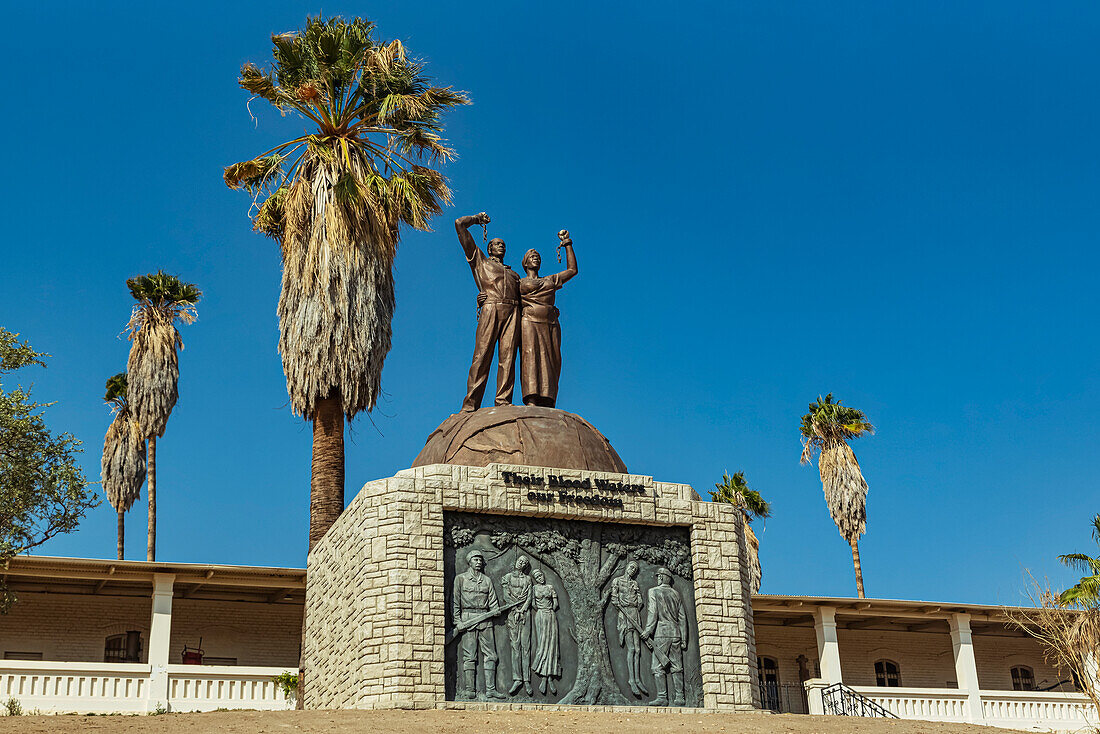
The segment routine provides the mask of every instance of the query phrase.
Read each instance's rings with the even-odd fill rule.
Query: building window
[[[129,631],[123,634],[108,636],[105,641],[104,662],[133,663],[141,661],[142,647],[140,632],[136,631]]]
[[[779,674],[778,661],[774,658],[760,655],[757,659],[758,665],[758,678],[760,689],[762,707],[767,710],[779,711]]]
[[[1020,691],[1031,691],[1035,690],[1035,683],[1033,670],[1029,667],[1025,666],[1016,666],[1011,668],[1011,677],[1013,690]]]
[[[5,660],[38,661],[43,660],[43,653],[39,652],[11,651],[5,651],[4,656]]]
[[[876,678],[876,685],[880,687],[900,687],[901,685],[899,665],[893,661],[884,659],[875,662],[874,666]]]

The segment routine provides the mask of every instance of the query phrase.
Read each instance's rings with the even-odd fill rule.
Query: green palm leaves
[[[443,143],[441,116],[446,109],[470,102],[464,93],[433,85],[422,73],[423,64],[410,59],[400,41],[377,42],[372,38],[373,24],[359,17],[352,20],[311,18],[300,32],[272,36],[274,67],[266,71],[249,62],[242,67],[239,86],[285,113],[293,110],[316,125],[316,131],[287,141],[255,158],[226,167],[224,178],[229,187],[246,189],[257,201],[253,228],[282,242],[289,231],[299,233],[310,224],[300,208],[312,199],[302,194],[295,203],[291,194],[299,181],[313,182],[322,171],[336,203],[345,210],[346,228],[365,237],[365,243],[391,259],[397,244],[399,223],[426,230],[429,218],[451,199],[443,176],[422,163],[453,157],[453,151]]]
[[[1078,583],[1062,592],[1059,596],[1059,602],[1065,606],[1075,606],[1083,608],[1095,608],[1100,606],[1100,556],[1094,557],[1078,553],[1058,556],[1059,560],[1066,566],[1086,575],[1080,579]],[[1092,536],[1100,547],[1100,514],[1096,514],[1092,521],[1093,529]]]
[[[731,504],[740,509],[749,520],[760,518],[765,519],[771,516],[770,503],[763,499],[762,495],[748,486],[745,480],[743,472],[737,472],[731,476],[724,472],[722,482],[715,484],[715,490],[710,492],[712,501]]]

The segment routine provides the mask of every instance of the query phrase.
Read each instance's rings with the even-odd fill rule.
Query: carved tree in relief
[[[578,659],[575,684],[558,703],[592,705],[633,705],[622,693],[614,677],[604,623],[604,613],[610,596],[603,590],[623,558],[632,557],[668,567],[673,573],[687,580],[691,579],[690,548],[658,528],[575,521],[540,520],[540,530],[531,529],[529,520],[516,520],[500,517],[473,517],[453,516],[450,540],[456,547],[472,543],[478,530],[488,531],[493,546],[503,550],[514,546],[538,558],[558,575],[566,589],[575,624]]]

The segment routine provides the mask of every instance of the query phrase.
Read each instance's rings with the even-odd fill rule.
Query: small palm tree
[[[750,552],[750,574],[753,593],[759,592],[762,580],[762,569],[759,558],[759,540],[750,523],[755,519],[765,520],[771,516],[770,504],[764,499],[760,493],[750,488],[745,481],[743,472],[737,472],[731,476],[727,473],[723,474],[722,482],[715,485],[715,490],[710,493],[712,501],[729,503],[741,511],[743,526]]]
[[[1062,606],[1076,606],[1081,608],[1092,609],[1100,607],[1100,555],[1094,557],[1079,553],[1058,556],[1059,560],[1065,565],[1087,575],[1080,579],[1078,583],[1062,592],[1057,599]],[[1100,547],[1100,514],[1096,514],[1092,521],[1093,528],[1092,537]]]
[[[832,393],[809,404],[808,411],[802,418],[800,429],[804,446],[800,463],[810,463],[815,452],[819,452],[819,472],[829,512],[841,535],[850,544],[855,573],[858,598],[864,598],[864,586],[857,539],[866,532],[866,497],[868,488],[855,456],[848,442],[866,433],[874,433],[874,428],[861,410],[841,405],[840,400],[833,401]]]
[[[127,368],[127,397],[130,413],[143,439],[148,439],[147,469],[148,475],[148,528],[147,561],[155,561],[156,533],[156,442],[164,433],[169,418],[178,398],[178,350],[184,346],[175,322],[193,323],[197,317],[196,306],[203,293],[193,284],[184,282],[174,276],[159,272],[127,279],[127,285],[136,302],[128,326],[132,343]]]
[[[301,31],[272,36],[274,64],[268,71],[246,62],[238,79],[241,87],[285,113],[290,110],[311,123],[312,131],[289,140],[256,157],[227,167],[223,176],[228,187],[247,190],[254,199],[253,228],[279,242],[283,263],[282,287],[277,310],[280,326],[279,345],[292,412],[313,422],[309,547],[314,546],[344,509],[344,421],[374,407],[380,391],[381,370],[391,345],[391,323],[395,304],[393,264],[402,224],[427,231],[429,219],[451,200],[444,176],[422,163],[449,159],[453,151],[442,142],[441,114],[450,107],[469,103],[465,94],[432,84],[399,41],[386,42],[373,39],[374,25],[365,19],[309,18]]]
[[[117,513],[117,560],[124,560],[124,515],[139,497],[140,489],[146,478],[146,446],[138,427],[132,418],[127,400],[127,382],[126,373],[119,373],[107,380],[104,400],[110,407],[114,417],[105,435],[101,467],[102,485],[108,500]]]

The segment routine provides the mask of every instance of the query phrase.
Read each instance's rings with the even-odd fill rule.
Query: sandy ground
[[[800,715],[733,714],[626,714],[595,712],[498,711],[492,712],[433,710],[429,711],[296,711],[274,712],[241,711],[149,716],[86,716],[80,715],[0,717],[0,734],[136,733],[209,734],[291,734],[320,732],[386,734],[405,734],[424,732],[454,732],[460,734],[487,734],[499,732],[562,734],[582,733],[617,734],[643,733],[730,732],[750,734],[1002,734],[1008,730],[970,725],[843,717],[816,717]]]

